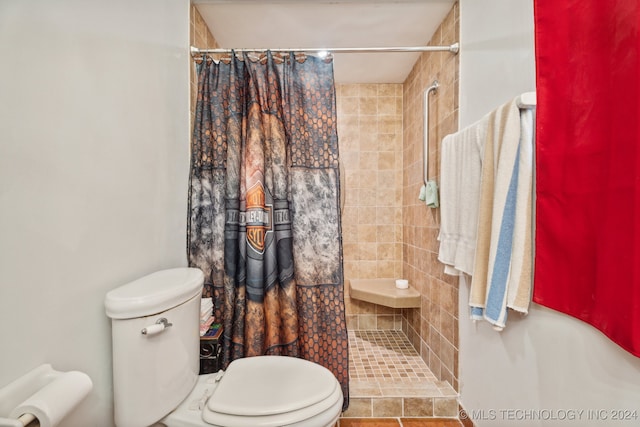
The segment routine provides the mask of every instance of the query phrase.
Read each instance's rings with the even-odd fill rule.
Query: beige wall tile
[[[458,415],[458,406],[457,399],[452,397],[448,398],[434,398],[433,405],[434,413],[433,415],[437,417],[454,417]]]
[[[378,278],[396,278],[395,271],[395,261],[377,261],[377,265],[376,269]]]
[[[394,330],[395,328],[395,320],[394,315],[377,315],[377,320],[376,329],[381,330]]]
[[[368,302],[356,300],[352,300],[352,304],[354,308],[354,313],[357,314],[375,314],[376,312],[376,305]]]
[[[378,94],[378,85],[376,84],[362,84],[357,86],[359,86],[359,95],[364,96],[377,96]]]
[[[393,243],[379,243],[377,246],[377,260],[395,260],[397,255],[395,249],[397,244]]]
[[[359,320],[358,318],[359,325],[359,329],[364,330],[373,330],[377,329],[377,322],[376,315],[371,315],[365,314],[367,315],[359,315]]]
[[[362,96],[358,98],[359,114],[362,115],[378,115],[378,100],[377,96]]]
[[[360,278],[399,277],[402,273],[402,213],[402,140],[402,84],[349,84],[336,87],[337,96],[340,152],[346,175],[346,204],[353,209],[342,214],[342,225],[349,235],[343,235],[343,241],[349,244],[345,249],[345,260],[353,261],[345,271],[346,278]]]
[[[377,109],[378,114],[383,115],[392,115],[401,114],[401,111],[397,111],[397,107],[398,103],[395,97],[386,97],[382,98],[378,98]]]
[[[347,329],[350,330],[355,330],[359,329],[358,320],[358,316],[356,315],[346,315],[346,319]]]
[[[391,97],[402,96],[402,93],[397,91],[400,89],[401,91],[401,85],[393,84],[379,84],[378,86],[377,95],[380,97]]]
[[[419,417],[433,417],[433,398],[414,398],[404,397],[404,412],[403,416],[408,417],[412,416]]]
[[[337,87],[339,95],[345,97],[355,97],[359,96],[359,85],[339,85],[339,87]]]
[[[372,400],[373,417],[398,417],[402,415],[402,398],[376,398]]]
[[[371,243],[367,245],[359,245],[359,259],[367,261],[378,261],[378,243]]]
[[[372,405],[371,398],[351,398],[349,404],[349,408],[342,415],[342,417],[372,417]]]

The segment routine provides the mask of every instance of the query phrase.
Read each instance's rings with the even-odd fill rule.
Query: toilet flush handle
[[[159,318],[155,324],[144,328],[141,330],[141,334],[146,335],[155,335],[172,326],[172,324],[165,318]]]

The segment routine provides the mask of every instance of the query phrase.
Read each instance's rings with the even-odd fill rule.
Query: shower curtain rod
[[[417,52],[446,51],[458,54],[459,50],[459,43],[456,42],[450,45],[442,46],[425,46],[403,47],[376,47],[354,48],[294,48],[272,49],[259,48],[253,49],[245,48],[231,49],[225,48],[205,49],[201,49],[191,46],[191,55],[211,53],[218,54],[230,53],[233,51],[240,52],[244,51],[253,52],[266,52],[269,50],[277,52],[299,52],[318,53],[322,52],[335,53],[363,53],[386,52]]]

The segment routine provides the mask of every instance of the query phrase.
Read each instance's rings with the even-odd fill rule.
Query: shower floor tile
[[[355,397],[375,398],[380,397],[456,397],[458,393],[445,381],[439,381],[418,354],[402,331],[392,330],[353,330],[348,332],[349,340],[349,356],[350,396]]]
[[[358,330],[349,332],[350,374],[350,380],[369,382],[374,381],[380,381],[400,383],[433,382],[438,381],[402,332],[394,330]]]

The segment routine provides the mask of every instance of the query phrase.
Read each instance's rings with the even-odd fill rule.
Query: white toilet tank
[[[153,424],[172,411],[189,394],[197,380],[199,368],[199,323],[200,301],[204,278],[202,271],[194,268],[177,268],[156,272],[110,291],[105,297],[106,313],[112,320],[114,410],[115,422],[118,427],[141,427]]]

